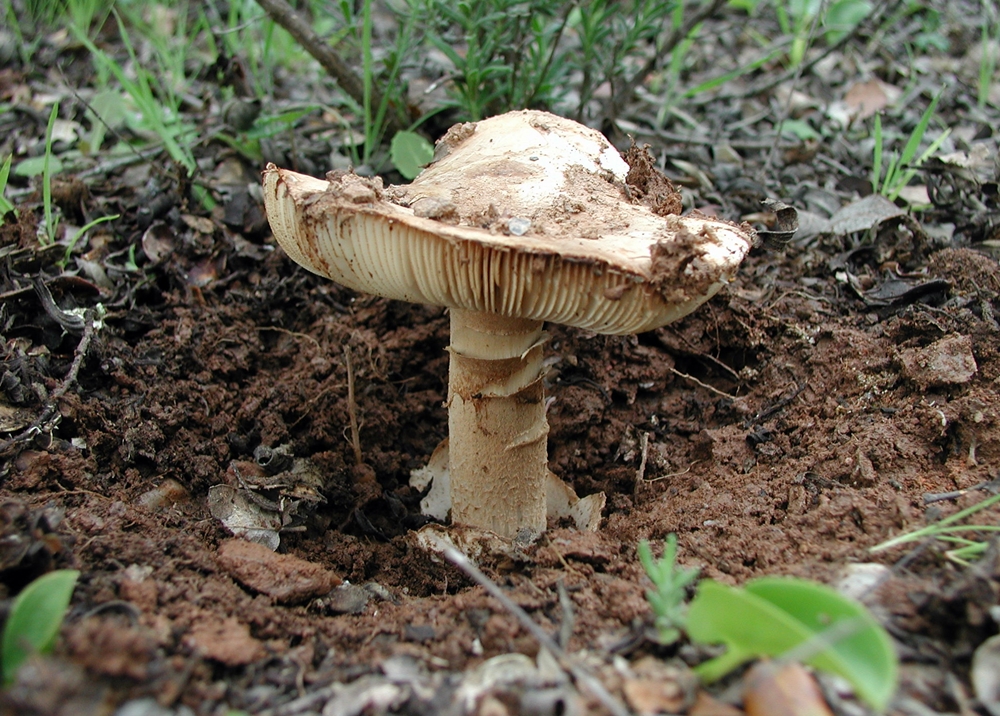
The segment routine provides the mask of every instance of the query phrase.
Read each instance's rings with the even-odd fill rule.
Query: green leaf
[[[695,670],[705,682],[715,681],[745,662],[761,656],[777,657],[793,650],[801,652],[801,660],[817,668],[838,674],[851,682],[859,697],[878,710],[883,710],[895,692],[898,667],[896,655],[888,635],[862,605],[823,585],[799,579],[776,577],[753,580],[743,589],[732,588],[710,580],[703,580],[688,612],[687,631],[692,640],[708,644],[724,643],[727,647],[726,653],[698,666]]]
[[[8,213],[16,211],[13,203],[8,200],[4,194],[6,189],[12,160],[12,155],[8,155],[2,166],[0,166],[0,226],[3,226],[3,217]]]
[[[39,156],[22,160],[14,167],[13,171],[15,175],[23,177],[31,177],[43,174],[45,165],[45,156]],[[63,169],[63,165],[60,159],[56,156],[52,155],[49,160],[49,171],[55,174],[60,173]]]
[[[873,8],[872,4],[864,0],[839,0],[832,4],[826,12],[822,22],[827,29],[825,36],[828,43],[832,44],[836,42],[868,16]]]
[[[872,189],[874,193],[879,193],[882,165],[883,143],[881,120],[881,113],[876,113],[874,119],[874,144],[873,167],[871,177]]]
[[[14,602],[4,630],[0,654],[4,684],[12,682],[19,669],[31,653],[47,653],[53,646],[63,620],[79,574],[78,570],[57,570],[39,577],[22,590]]]
[[[781,131],[783,135],[787,134],[803,141],[813,139],[818,139],[822,136],[806,121],[801,119],[786,119],[781,126]]]
[[[406,179],[411,180],[417,176],[425,165],[432,161],[434,154],[434,147],[423,136],[411,131],[399,131],[393,137],[390,148],[390,158],[396,168]]]
[[[940,92],[934,98],[921,117],[917,125],[911,134],[904,148],[900,158],[900,166],[905,166],[909,164],[915,155],[918,148],[929,125],[931,119],[941,96]]]

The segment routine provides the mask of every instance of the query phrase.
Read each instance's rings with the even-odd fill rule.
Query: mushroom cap
[[[630,167],[601,133],[546,112],[524,110],[454,127],[437,143],[436,160],[409,185],[384,189],[380,180],[332,172],[325,181],[268,165],[264,172],[265,209],[276,240],[296,262],[349,288],[394,299],[561,323],[607,334],[629,334],[658,328],[689,313],[729,282],[755,239],[753,229],[701,215],[659,215],[655,200],[642,204],[627,182]]]

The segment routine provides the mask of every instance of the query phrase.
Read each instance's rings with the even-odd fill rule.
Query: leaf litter
[[[7,597],[53,567],[82,571],[57,655],[30,663],[3,697],[4,708],[21,713],[167,713],[216,713],[228,706],[255,714],[468,713],[601,713],[607,708],[494,597],[453,566],[416,547],[412,532],[426,523],[408,474],[426,463],[446,431],[447,317],[442,311],[361,296],[305,274],[276,249],[263,220],[253,164],[218,143],[197,148],[215,209],[190,201],[185,174],[145,150],[81,161],[63,151],[91,125],[59,123],[64,179],[78,178],[86,190],[58,191],[54,197],[68,226],[116,213],[122,218],[82,237],[61,270],[66,245],[38,246],[41,194],[36,181],[13,175],[7,193],[19,210],[0,227],[1,430],[0,581]],[[635,547],[677,532],[682,562],[732,586],[763,575],[790,575],[837,583],[850,563],[880,561],[889,569],[857,594],[893,635],[902,658],[901,690],[889,712],[960,711],[981,682],[995,625],[1000,579],[995,545],[972,571],[957,570],[932,543],[869,556],[868,547],[975,503],[1000,476],[1000,355],[996,104],[965,110],[960,59],[930,53],[908,68],[880,51],[914,31],[914,19],[811,59],[796,81],[777,62],[665,112],[652,76],[617,122],[623,150],[630,132],[679,189],[684,209],[755,221],[779,234],[750,257],[737,280],[700,311],[674,325],[635,338],[606,338],[553,325],[548,379],[551,468],[580,494],[607,493],[603,524],[595,534],[552,523],[544,539],[516,557],[482,556],[478,566],[618,702],[634,712],[733,713],[731,691],[697,689],[687,667],[706,655],[657,644]],[[930,203],[920,210],[871,196],[870,111],[880,108],[905,134],[944,83],[938,113],[953,132],[917,176]],[[10,67],[0,75],[1,96],[21,109],[0,114],[0,155],[37,156],[53,92],[71,108],[73,89],[43,85],[29,69]],[[340,136],[319,118],[302,124],[295,145],[269,139],[268,158],[323,176]],[[258,512],[278,551],[235,544],[211,497],[222,486]],[[692,84],[707,78],[721,48],[750,52],[739,16],[728,10],[704,22],[718,42],[693,44],[689,61]],[[250,486],[260,448],[286,452],[323,476],[316,500],[306,500],[291,479]],[[822,678],[823,696],[837,714],[858,707]],[[970,13],[952,10],[944,18],[957,36],[968,35]],[[768,197],[798,211],[800,230],[777,215]],[[42,41],[50,63],[71,48]],[[785,111],[798,123],[788,134],[777,123]],[[113,125],[102,145],[119,142]]]

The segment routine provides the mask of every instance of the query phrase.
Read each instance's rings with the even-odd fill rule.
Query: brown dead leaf
[[[749,670],[745,678],[744,706],[747,716],[833,716],[813,676],[803,667],[795,662],[782,665],[765,661],[757,664]]]
[[[695,703],[688,713],[688,716],[743,716],[744,712],[737,708],[713,697],[703,691],[699,691]]]
[[[894,103],[899,97],[901,93],[899,89],[875,79],[854,84],[845,94],[844,101],[853,119],[863,120],[870,117]]]

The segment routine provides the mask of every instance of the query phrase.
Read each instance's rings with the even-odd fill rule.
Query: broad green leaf
[[[708,644],[724,643],[727,653],[698,666],[695,670],[705,682],[714,681],[744,663],[760,656],[778,657],[795,649],[802,652],[801,660],[817,668],[838,674],[850,682],[860,697],[876,709],[883,710],[895,692],[898,668],[897,658],[889,637],[862,605],[823,585],[803,580],[777,577],[754,580],[743,589],[732,588],[710,580],[702,581],[688,611],[687,630],[691,640]]]
[[[44,155],[21,160],[13,169],[15,175],[25,177],[31,177],[40,175],[44,172],[45,159]],[[63,165],[60,159],[56,155],[51,155],[49,161],[49,171],[53,174],[59,174],[63,169]]]
[[[95,94],[89,103],[90,107],[103,125],[113,130],[118,129],[123,125],[128,114],[128,107],[119,91],[106,89]]]
[[[788,134],[800,140],[820,139],[821,135],[806,121],[801,119],[786,119],[781,126],[782,134]]]
[[[4,631],[0,653],[4,683],[10,683],[25,660],[33,653],[45,653],[51,650],[62,623],[79,574],[78,570],[57,570],[39,577],[22,590],[13,603]]]
[[[865,0],[839,0],[828,7],[823,20],[823,24],[827,28],[826,37],[827,42],[831,44],[836,42],[868,16],[873,8],[871,4]]]
[[[390,148],[390,158],[396,168],[406,179],[411,180],[417,176],[425,165],[433,159],[434,149],[430,142],[417,133],[409,131],[399,131],[393,137]]]

